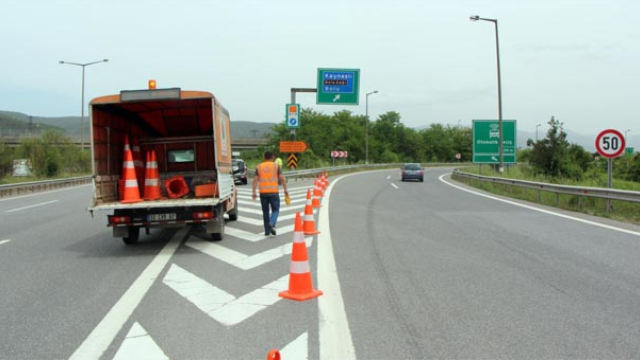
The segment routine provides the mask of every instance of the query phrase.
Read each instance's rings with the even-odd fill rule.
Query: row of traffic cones
[[[288,290],[280,292],[278,296],[288,299],[299,301],[305,301],[318,297],[324,293],[320,290],[314,289],[307,252],[305,238],[306,235],[315,235],[321,233],[316,229],[314,217],[313,209],[320,207],[319,201],[323,196],[324,192],[329,185],[328,176],[326,172],[316,178],[314,182],[313,200],[311,189],[307,190],[306,202],[303,219],[298,211],[296,214],[294,230],[293,248],[291,258],[289,285]],[[280,354],[277,349],[272,349],[267,356],[267,360],[281,360]]]
[[[279,296],[289,299],[300,301],[309,300],[322,295],[322,291],[313,288],[312,280],[306,247],[305,236],[319,234],[320,232],[316,229],[313,209],[319,207],[319,200],[323,195],[324,191],[328,185],[328,175],[326,172],[319,176],[314,183],[314,195],[312,201],[312,196],[311,189],[307,190],[306,203],[303,218],[298,211],[296,214],[294,228],[293,251],[292,249],[289,285],[289,290],[279,293]],[[318,206],[314,206],[314,201],[318,201]]]
[[[128,138],[125,138],[124,155],[122,180],[124,185],[122,189],[122,203],[132,203],[139,202],[143,200],[140,193],[138,179],[140,179],[138,168],[134,159],[132,150],[129,144]],[[160,186],[160,180],[155,150],[147,151],[146,158],[146,167],[144,181],[145,185],[143,195],[145,200],[156,200],[162,198]]]

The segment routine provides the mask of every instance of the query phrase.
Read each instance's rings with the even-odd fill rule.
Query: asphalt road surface
[[[87,214],[91,185],[0,201],[0,359],[264,359],[270,349],[281,349],[282,359],[568,358],[639,358],[640,312],[640,227],[492,197],[448,179],[450,169],[426,168],[424,182],[401,182],[399,170],[384,170],[333,177],[315,217],[319,235],[306,237],[314,286],[325,293],[318,298],[301,303],[277,297],[287,287],[295,211],[304,212],[309,181],[291,181],[292,205],[282,206],[277,236],[263,237],[259,204],[250,200],[250,186],[240,186],[240,220],[227,223],[225,240],[211,243],[199,229],[153,230],[134,246],[127,246],[106,227],[106,213]]]

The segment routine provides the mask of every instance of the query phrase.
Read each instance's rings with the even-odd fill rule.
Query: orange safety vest
[[[274,193],[279,193],[278,174],[278,167],[274,162],[268,161],[258,165],[259,187],[260,194]]]

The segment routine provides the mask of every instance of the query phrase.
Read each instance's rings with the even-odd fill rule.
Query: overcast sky
[[[147,79],[157,79],[158,86],[211,91],[228,108],[232,119],[260,122],[282,122],[291,87],[316,87],[317,68],[360,68],[360,105],[339,107],[315,105],[315,94],[298,94],[299,104],[329,114],[343,109],[365,114],[365,93],[378,89],[380,93],[369,96],[369,114],[372,120],[386,111],[399,111],[405,126],[422,127],[435,123],[470,125],[472,119],[498,119],[495,37],[493,22],[469,22],[470,15],[499,19],[500,52],[504,119],[517,119],[519,130],[534,132],[539,123],[541,133],[552,115],[564,122],[566,128],[589,136],[609,127],[640,135],[638,116],[640,68],[640,1],[517,1],[436,1],[420,0],[224,1],[93,0],[72,1],[0,0],[0,110],[16,111],[37,116],[79,116],[81,99],[81,67],[59,64],[60,60],[82,63],[108,58],[109,62],[86,67],[86,103],[94,97],[147,87]]]

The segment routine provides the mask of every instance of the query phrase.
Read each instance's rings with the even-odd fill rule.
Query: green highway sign
[[[358,105],[359,101],[359,69],[334,69],[318,68],[317,98],[317,104],[334,105]]]
[[[635,148],[633,147],[626,147],[625,150],[625,154],[628,155],[633,155],[635,152]]]
[[[473,163],[478,163],[499,164],[499,120],[473,120]],[[517,144],[516,133],[516,120],[502,120],[503,130],[503,163],[507,164],[509,163],[516,164],[516,150]]]

